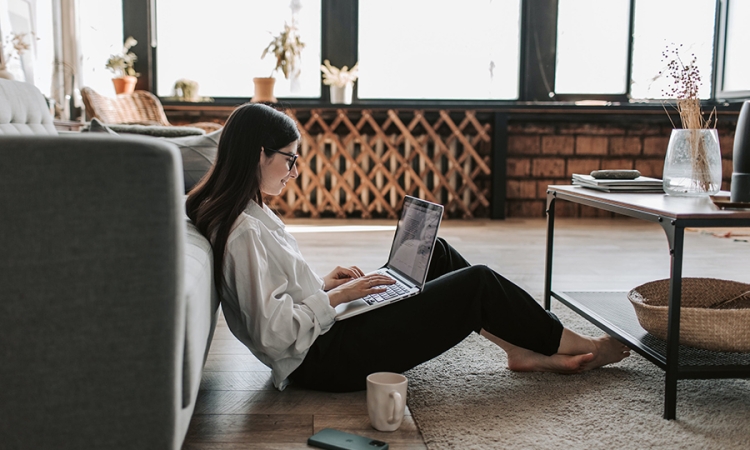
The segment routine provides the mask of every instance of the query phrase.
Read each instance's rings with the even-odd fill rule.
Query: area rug
[[[664,372],[635,353],[618,364],[577,375],[564,375],[541,373],[515,373],[507,370],[504,352],[485,339],[473,334],[457,346],[435,359],[406,372],[409,379],[408,405],[429,449],[632,449],[657,448],[750,449],[750,380],[679,380],[678,385],[677,421],[663,420]],[[563,306],[553,304],[553,310],[568,328],[591,335],[600,335],[600,331]]]

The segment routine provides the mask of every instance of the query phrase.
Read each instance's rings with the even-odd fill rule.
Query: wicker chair
[[[100,94],[88,87],[83,87],[81,93],[88,119],[97,118],[105,124],[129,124],[171,126],[167,118],[162,105],[158,98],[149,91],[137,90],[130,94],[120,94],[113,98],[107,97]],[[183,125],[202,129],[209,133],[222,128],[220,124],[209,122],[200,122]]]

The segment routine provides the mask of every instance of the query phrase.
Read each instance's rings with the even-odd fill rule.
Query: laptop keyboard
[[[396,297],[406,293],[410,290],[406,285],[397,280],[396,279],[396,284],[390,285],[385,286],[387,290],[385,292],[368,295],[362,298],[367,304],[371,305],[385,301]]]

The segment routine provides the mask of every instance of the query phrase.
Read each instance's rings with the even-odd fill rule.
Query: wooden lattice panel
[[[299,111],[291,109],[284,111],[298,123],[302,137],[298,162],[299,178],[279,196],[272,199],[270,206],[286,217],[319,217],[323,216],[372,218],[377,217],[397,218],[404,195],[411,195],[445,205],[446,216],[460,218],[489,217],[491,184],[490,172],[491,128],[489,121],[481,122],[473,111],[452,112],[445,110],[426,112],[422,110],[320,110]]]

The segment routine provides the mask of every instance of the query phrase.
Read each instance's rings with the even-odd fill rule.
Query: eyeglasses
[[[295,154],[273,149],[266,147],[265,146],[265,150],[272,153],[278,153],[282,155],[290,157],[292,159],[288,159],[288,169],[289,171],[293,170],[294,167],[298,158],[299,158],[299,154],[297,153]]]

